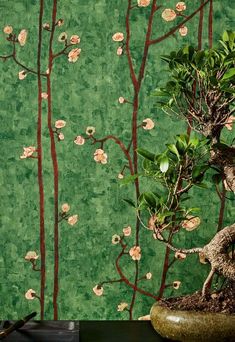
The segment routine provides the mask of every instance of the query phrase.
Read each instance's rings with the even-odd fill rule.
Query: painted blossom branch
[[[53,167],[54,189],[54,275],[53,298],[54,320],[58,320],[58,308],[57,301],[59,290],[59,236],[59,212],[58,207],[59,185],[59,173],[57,157],[53,127],[52,122],[52,106],[51,83],[51,79],[50,77],[52,69],[53,61],[53,52],[52,47],[56,24],[57,6],[57,0],[53,0],[52,19],[51,18],[52,23],[50,35],[49,47],[48,56],[48,68],[47,83],[48,105],[48,127],[50,139],[51,149],[51,156]]]
[[[130,38],[131,34],[130,29],[130,15],[131,9],[135,8],[131,6],[131,0],[128,0],[128,4],[126,16],[126,53],[128,61],[130,72],[131,79],[134,87],[137,91],[138,85],[138,84],[132,61],[130,49]]]
[[[4,60],[4,61],[10,58],[12,58],[16,64],[22,67],[22,68],[30,73],[37,75],[38,75],[38,71],[36,71],[26,66],[17,59],[16,52],[16,43],[15,39],[13,40],[11,40],[13,44],[13,49],[12,54],[4,56],[1,55],[0,58]],[[44,73],[40,73],[41,76],[46,76],[46,74]]]
[[[41,266],[40,270],[41,274],[40,295],[40,304],[41,308],[40,319],[43,320],[44,318],[44,299],[45,295],[46,273],[46,257],[45,234],[45,228],[44,205],[44,187],[43,176],[42,153],[43,153],[42,148],[42,95],[41,66],[41,61],[42,39],[42,22],[44,10],[44,0],[40,0],[40,4],[38,30],[38,40],[37,63],[37,69],[38,91],[38,108],[37,131],[37,142],[38,174],[39,202],[39,221],[40,230],[39,234],[40,238],[40,246]],[[34,270],[39,270],[36,269],[35,260],[32,264]]]
[[[118,138],[113,135],[109,135],[101,139],[96,139],[92,134],[91,138],[93,139],[93,144],[100,143],[101,143],[101,148],[103,147],[103,143],[109,140],[113,140],[117,145],[119,145],[124,154],[128,160],[131,175],[135,174],[134,173],[133,164],[129,152],[122,141]]]
[[[142,294],[155,299],[156,300],[160,299],[156,296],[140,288],[134,283],[134,284],[129,281],[128,278],[126,278],[120,267],[119,262],[122,257],[124,254],[124,248],[118,256],[115,262],[116,268],[122,280],[136,292],[136,291]],[[132,317],[131,318],[132,320]]]
[[[209,12],[208,25],[208,34],[209,48],[212,48],[213,44],[213,0],[210,0]]]
[[[55,54],[53,54],[53,59],[54,59],[62,55],[67,55],[68,52],[66,50],[69,48],[73,46],[73,44],[68,44],[70,45],[66,45],[64,49],[63,49],[59,52]]]
[[[198,7],[195,11],[179,24],[172,29],[170,31],[163,35],[158,38],[154,39],[149,41],[148,44],[151,45],[158,43],[164,40],[175,33],[175,32],[187,22],[193,18],[204,6],[211,0],[206,0],[203,4]]]
[[[153,0],[150,14],[148,22],[147,30],[141,64],[138,75],[135,72],[133,65],[130,48],[130,39],[131,35],[130,26],[130,19],[131,9],[138,7],[135,5],[131,7],[131,1],[128,0],[128,4],[126,16],[126,40],[125,44],[131,80],[134,88],[134,92],[133,101],[128,101],[124,98],[120,97],[119,102],[122,103],[126,102],[132,105],[133,109],[132,118],[132,134],[130,142],[127,149],[128,153],[133,147],[133,160],[134,174],[138,174],[138,157],[136,152],[138,143],[137,136],[137,130],[140,126],[137,122],[139,103],[139,94],[144,74],[150,46],[160,42],[172,35],[200,11],[200,15],[198,37],[199,49],[202,38],[202,31],[203,9],[205,5],[210,1],[208,0],[204,3],[189,16],[181,15],[186,18],[181,23],[164,35],[156,39],[151,39],[154,14],[160,7],[158,7],[155,0]],[[139,264],[137,260],[135,262],[135,281],[133,285],[128,279],[126,279],[121,270],[119,265],[119,261],[126,253],[124,252],[125,248],[123,246],[123,250],[119,255],[116,261],[116,268],[119,274],[125,281],[125,283],[133,288],[133,294],[129,311],[130,317],[132,320],[132,313],[136,296],[136,291],[138,291],[137,283],[141,278],[138,277],[139,269],[138,270]],[[167,244],[166,253],[163,267],[163,271],[160,289],[158,299],[162,297],[165,286],[167,271],[174,261],[169,264],[170,248],[174,230],[173,227],[166,242]],[[135,245],[139,247],[139,231],[140,219],[139,214],[137,211],[136,224],[136,232]],[[181,186],[177,188],[177,196],[186,192],[190,189],[191,185],[190,183],[188,186],[182,189]],[[138,199],[139,195],[139,181],[137,177],[135,181],[136,198]],[[123,38],[123,34],[117,33],[114,41],[121,41]],[[121,51],[117,51],[118,55],[122,54],[122,46]],[[188,251],[192,253],[192,249]]]

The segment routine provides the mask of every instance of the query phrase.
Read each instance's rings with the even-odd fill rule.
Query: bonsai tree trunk
[[[203,247],[200,253],[210,262],[211,266],[211,270],[205,282],[203,287],[202,294],[205,295],[206,290],[207,286],[211,279],[214,273],[217,272],[224,276],[227,279],[235,281],[235,261],[230,258],[228,254],[228,249],[231,245],[235,243],[235,224],[226,227],[217,233],[214,237],[207,245]]]

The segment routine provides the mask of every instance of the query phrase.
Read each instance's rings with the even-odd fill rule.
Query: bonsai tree
[[[160,96],[160,104],[165,112],[183,117],[189,125],[191,129],[200,134],[201,138],[192,137],[189,130],[188,134],[177,135],[174,144],[167,144],[167,149],[160,154],[155,154],[143,149],[138,149],[138,153],[144,158],[143,164],[144,176],[153,179],[155,191],[144,192],[139,196],[138,209],[148,211],[148,227],[142,222],[145,227],[152,230],[156,239],[163,242],[172,250],[183,258],[188,254],[198,253],[200,258],[210,262],[211,268],[208,276],[205,280],[202,290],[202,296],[206,299],[206,293],[215,272],[221,275],[230,281],[235,281],[235,268],[234,255],[229,254],[235,241],[235,227],[234,223],[218,231],[205,246],[188,249],[174,246],[173,238],[183,227],[190,231],[201,223],[197,213],[198,208],[193,208],[187,205],[191,188],[196,187],[205,188],[203,181],[208,170],[216,171],[212,179],[218,185],[219,180],[223,180],[227,190],[235,191],[235,168],[234,164],[235,154],[235,148],[221,141],[221,131],[226,124],[230,130],[233,122],[235,83],[235,32],[225,32],[218,48],[201,51],[197,51],[192,47],[187,47],[162,58],[168,63],[170,72],[169,80],[164,87],[156,91],[155,95]]]
[[[220,171],[221,175],[224,179],[227,190],[235,191],[235,171],[234,167],[235,153],[235,147],[222,144],[220,138],[222,129],[225,125],[230,129],[235,118],[233,114],[235,111],[234,105],[235,93],[235,32],[224,32],[219,48],[198,51],[192,47],[186,47],[178,51],[174,51],[168,56],[161,57],[168,63],[170,74],[170,80],[166,83],[165,87],[155,91],[155,95],[162,97],[159,102],[164,111],[176,114],[184,118],[190,127],[195,131],[209,138],[211,142],[210,164],[215,165]]]

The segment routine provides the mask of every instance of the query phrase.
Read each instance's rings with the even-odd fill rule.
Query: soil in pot
[[[155,330],[163,336],[176,341],[199,342],[223,342],[235,342],[235,285],[234,283],[219,291],[207,295],[207,298],[202,298],[201,293],[197,292],[191,295],[181,297],[164,299],[154,304],[151,310],[151,320]]]
[[[207,297],[202,299],[201,292],[197,292],[191,295],[188,295],[183,297],[179,297],[164,299],[158,302],[161,306],[166,307],[173,310],[179,310],[198,311],[205,312],[218,313],[235,314],[235,283],[230,283],[228,286],[221,290],[216,292],[212,292],[206,296]]]

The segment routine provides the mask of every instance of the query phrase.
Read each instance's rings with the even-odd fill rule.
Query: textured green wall
[[[85,135],[86,126],[95,126],[97,139],[112,134],[121,138],[126,145],[130,142],[132,109],[130,104],[118,104],[118,97],[123,96],[132,102],[133,92],[126,55],[120,57],[116,55],[117,43],[112,42],[112,35],[118,31],[125,32],[125,20],[127,0],[67,0],[58,2],[58,18],[64,18],[64,25],[55,30],[54,50],[59,51],[62,45],[57,40],[59,33],[66,31],[68,35],[77,34],[81,37],[81,55],[77,63],[69,63],[65,55],[55,60],[52,76],[52,92],[53,120],[62,119],[67,123],[63,131],[66,139],[56,144],[59,167],[59,203],[70,203],[72,213],[80,215],[78,223],[72,227],[65,222],[60,223],[59,245],[60,257],[58,306],[60,319],[129,319],[128,312],[117,312],[117,305],[121,302],[130,303],[134,291],[124,283],[105,284],[103,297],[96,297],[92,290],[95,285],[108,279],[119,279],[115,267],[115,260],[120,251],[120,246],[111,244],[113,234],[121,234],[123,227],[131,225],[134,231],[136,213],[121,200],[127,197],[134,199],[134,190],[132,185],[120,187],[120,181],[116,178],[126,161],[118,145],[111,141],[106,142],[104,147],[109,162],[105,165],[94,163],[93,154],[97,147],[88,141],[82,146],[75,145],[73,141],[77,135]],[[17,318],[34,310],[39,311],[39,300],[27,301],[24,294],[30,288],[40,293],[40,272],[34,272],[24,258],[28,251],[33,250],[39,253],[39,225],[37,167],[36,159],[19,160],[23,146],[36,145],[37,113],[37,76],[30,74],[21,82],[18,78],[18,72],[22,70],[11,58],[4,61],[0,59],[0,106],[1,170],[0,174],[1,190],[0,288],[1,318]],[[138,124],[148,117],[154,119],[155,127],[152,131],[138,130],[139,145],[155,152],[164,150],[165,143],[171,142],[174,135],[185,131],[185,125],[176,119],[169,117],[154,107],[154,98],[150,96],[152,91],[167,78],[166,67],[160,60],[159,56],[185,44],[197,44],[198,14],[187,25],[190,33],[182,38],[178,33],[150,49],[140,96]],[[11,51],[2,29],[7,25],[12,25],[17,35],[22,28],[29,30],[26,46],[17,48],[18,59],[31,68],[36,68],[39,2],[35,0],[0,0],[1,18],[0,55],[7,55]],[[53,291],[53,179],[49,137],[46,120],[47,101],[43,101],[43,171],[45,191],[46,266],[45,319],[53,319],[52,295]],[[176,245],[197,246],[206,243],[216,229],[220,204],[211,184],[208,190],[193,190],[193,203],[202,208],[201,227],[192,232],[182,232],[175,240]],[[140,232],[142,257],[139,263],[140,275],[152,272],[152,280],[141,282],[141,287],[150,292],[156,293],[159,288],[165,248],[153,239],[151,232],[142,228]],[[200,288],[208,270],[207,265],[196,264],[197,256],[192,256],[181,262],[176,262],[174,267],[168,271],[167,284],[177,279],[183,283],[177,292],[169,287],[164,295],[184,294]],[[131,16],[131,48],[135,69],[139,68],[150,10],[150,6],[133,10]],[[223,30],[233,28],[235,11],[234,3],[228,0],[214,2],[213,25],[215,43]],[[147,314],[154,300],[138,293],[132,314],[134,319]],[[155,15],[153,26],[153,37],[158,37],[174,26],[175,22],[163,22],[160,9]],[[134,276],[134,261],[127,255],[122,258],[121,267],[131,282]],[[46,71],[49,32],[43,31],[42,70]],[[230,200],[226,205],[224,225],[231,222],[234,211]],[[53,0],[46,1],[43,22],[50,22]],[[205,10],[203,38],[203,46],[207,48],[208,5]],[[191,14],[199,5],[200,1],[185,1],[188,7],[184,14]],[[175,8],[176,1],[167,0],[158,3],[165,8]],[[128,240],[130,248],[134,243],[134,233]],[[225,132],[225,136],[231,143],[233,134]],[[47,87],[43,79],[43,88]]]

